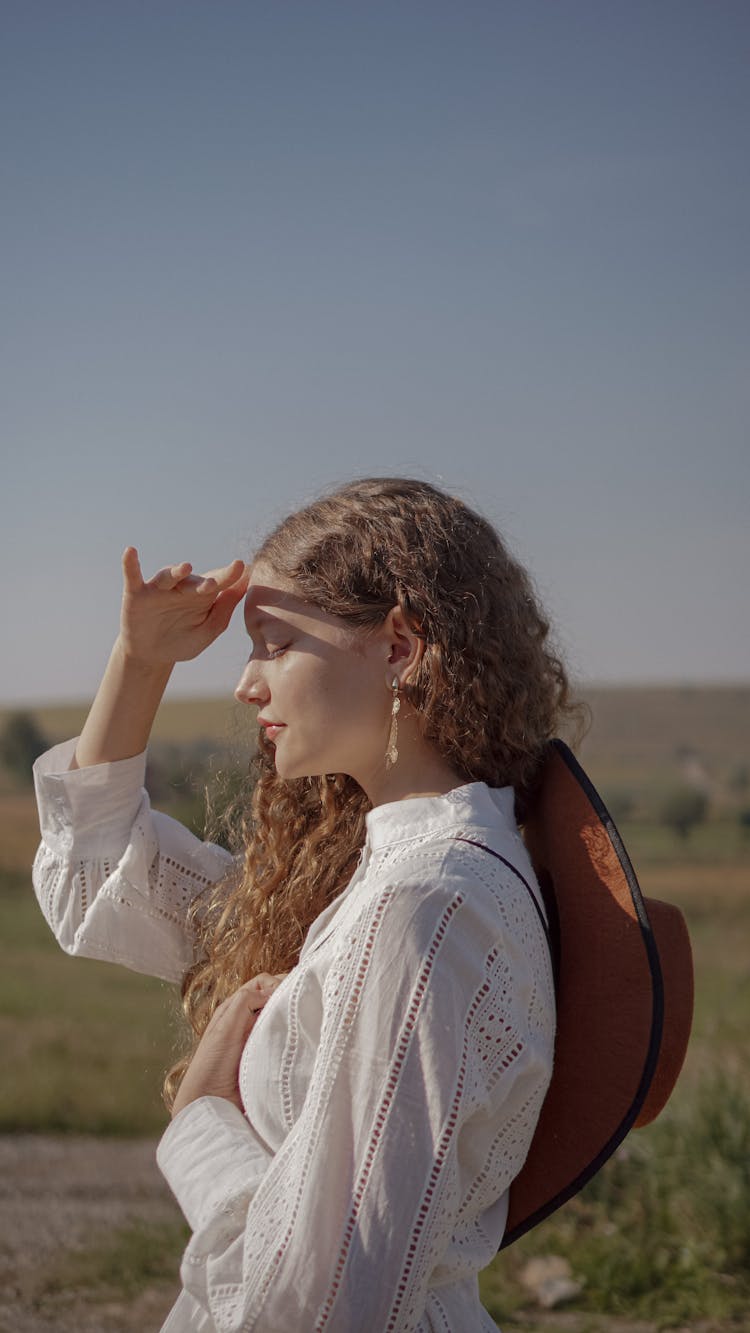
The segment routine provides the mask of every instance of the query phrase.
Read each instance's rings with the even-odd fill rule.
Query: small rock
[[[519,1274],[520,1281],[541,1307],[549,1309],[572,1299],[580,1293],[583,1283],[574,1279],[569,1262],[560,1256],[551,1255],[537,1257],[529,1260]]]

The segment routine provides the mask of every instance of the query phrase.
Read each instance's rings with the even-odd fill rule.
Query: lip
[[[257,720],[258,724],[264,728],[269,739],[272,739],[286,724],[277,723],[266,719],[258,718]]]

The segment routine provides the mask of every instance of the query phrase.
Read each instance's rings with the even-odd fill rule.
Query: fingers
[[[237,991],[224,1002],[229,1007],[236,1007],[243,1010],[249,1007],[252,1012],[262,1008],[287,974],[274,974],[262,973],[254,977],[239,987]]]
[[[186,561],[180,564],[166,567],[158,571],[148,582],[148,586],[164,591],[169,591],[174,589],[191,575],[192,565]]]
[[[216,1012],[229,1007],[243,999],[249,999],[253,1001],[259,997],[262,1003],[278,986],[288,973],[272,974],[260,973],[245,982],[235,991],[218,1005]]]
[[[139,562],[135,548],[128,548],[123,557],[123,568],[126,569],[126,557],[128,561],[128,570],[131,570],[132,591],[146,585],[161,591],[185,590],[215,598],[222,591],[245,584],[239,596],[243,595],[247,585],[248,572],[242,560],[236,560],[229,565],[212,571],[204,575],[196,575],[192,573],[193,566],[188,562],[163,567],[144,585]]]
[[[125,550],[122,557],[122,567],[125,586],[128,591],[133,592],[139,590],[143,585],[143,579],[137,549],[129,545]]]
[[[243,981],[240,990],[247,990],[252,994],[254,990],[261,990],[261,992],[271,992],[280,986],[285,977],[289,976],[289,972],[258,972],[257,977],[250,977],[250,981]]]
[[[242,985],[231,999],[243,996],[253,1004],[259,1000],[261,1004],[275,991],[285,974],[274,974],[262,973],[254,977]]]
[[[198,590],[202,591],[210,589],[214,591],[225,591],[242,581],[246,584],[249,572],[242,560],[237,559],[227,566],[210,571],[201,577]]]
[[[228,626],[235,609],[246,593],[249,579],[249,572],[245,571],[241,577],[230,587],[219,593],[209,613],[208,620],[217,634],[223,632]]]

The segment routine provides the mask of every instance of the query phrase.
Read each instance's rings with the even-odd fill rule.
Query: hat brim
[[[557,1008],[557,1025],[553,1074],[526,1162],[511,1187],[508,1219],[501,1249],[512,1243],[575,1194],[596,1173],[634,1125],[652,1120],[668,1099],[684,1059],[692,1020],[693,985],[690,946],[683,917],[676,908],[644,898],[617,828],[593,784],[563,741],[553,740],[545,760],[540,787],[523,832],[544,897],[552,942]]]

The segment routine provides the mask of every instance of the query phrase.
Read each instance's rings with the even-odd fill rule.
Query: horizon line
[[[634,679],[573,679],[571,683],[574,691],[619,690],[713,690],[750,689],[750,675],[746,677],[707,678],[650,678],[646,677]],[[93,695],[87,696],[27,699],[0,700],[0,712],[65,707],[76,708],[89,707],[94,699]],[[179,689],[174,693],[168,690],[160,703],[223,701],[232,705],[236,703],[230,690],[226,695],[216,691],[186,691]]]

